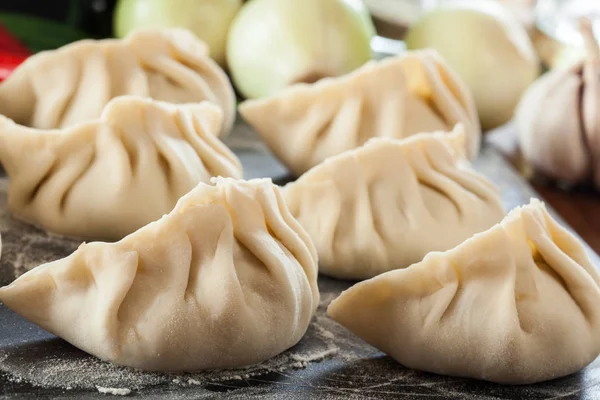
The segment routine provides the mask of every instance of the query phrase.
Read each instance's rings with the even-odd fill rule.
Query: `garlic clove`
[[[583,109],[582,113],[588,146],[592,153],[593,161],[593,168],[594,182],[596,187],[600,188],[600,67],[596,64],[594,68],[588,71],[584,70],[584,82],[586,80],[583,98],[584,98]]]
[[[588,178],[591,165],[591,158],[588,151],[585,134],[580,118],[581,107],[580,105],[582,84],[579,65],[568,69],[551,72],[541,77],[530,87],[521,100],[517,109],[515,118],[519,135],[521,150],[526,160],[537,170],[551,177],[573,183],[581,182]]]
[[[586,51],[583,60],[566,69],[551,71],[537,80],[524,95],[519,105],[516,118],[522,152],[526,160],[536,169],[553,178],[573,184],[592,181],[600,189],[600,45],[595,37],[591,21],[584,17],[580,22],[580,31],[583,37]]]
[[[580,23],[580,30],[584,39],[586,54],[586,58],[584,59],[582,76],[584,88],[582,98],[582,120],[586,135],[588,145],[592,154],[593,162],[593,173],[596,186],[600,188],[600,47],[595,38],[591,21],[585,17]]]

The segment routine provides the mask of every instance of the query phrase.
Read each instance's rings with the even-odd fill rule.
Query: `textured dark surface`
[[[464,379],[445,377],[406,369],[356,338],[325,316],[326,305],[351,283],[321,278],[319,284],[322,294],[322,301],[314,321],[304,339],[294,348],[270,362],[245,370],[180,375],[148,374],[103,363],[45,332],[0,305],[0,399],[28,398],[101,398],[109,395],[99,393],[95,386],[131,389],[129,397],[182,399],[208,399],[217,398],[240,399],[356,399],[360,398],[389,399],[395,398],[418,399],[600,399],[600,359],[576,375],[532,386],[504,386]],[[0,284],[6,284],[25,271],[42,263],[66,256],[78,246],[79,242],[63,238],[53,237],[13,219],[6,208],[7,179],[3,176],[0,180],[0,230],[3,242],[3,252],[0,264]],[[475,167],[499,185],[507,209],[526,203],[535,194],[492,148],[485,147]],[[285,171],[243,127],[239,127],[228,142],[242,158],[246,171],[246,177],[270,176],[279,182],[285,181]],[[598,257],[590,253],[598,266]]]

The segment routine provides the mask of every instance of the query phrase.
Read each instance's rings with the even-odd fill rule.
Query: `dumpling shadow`
[[[273,179],[273,183],[279,186],[284,186],[289,183],[294,182],[297,178],[289,174],[286,174],[286,175],[278,177]]]

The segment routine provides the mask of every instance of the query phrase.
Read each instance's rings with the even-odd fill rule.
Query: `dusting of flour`
[[[167,385],[179,387],[202,386],[209,384],[240,380],[276,372],[305,368],[311,363],[333,358],[346,360],[360,357],[350,348],[355,339],[350,338],[348,332],[326,316],[326,307],[339,293],[339,289],[334,287],[327,291],[329,285],[320,283],[322,299],[316,314],[304,338],[293,348],[262,363],[239,369],[206,371],[193,373],[163,373],[147,372],[119,366],[104,362],[81,351],[58,338],[0,352],[0,372],[4,373],[11,381],[18,383],[25,382],[37,387],[73,390],[95,390],[104,394],[125,396],[145,388],[161,385]]]
[[[110,394],[120,396],[126,396],[130,394],[132,390],[125,388],[106,388],[104,387],[98,386],[96,387],[99,393],[106,394]]]

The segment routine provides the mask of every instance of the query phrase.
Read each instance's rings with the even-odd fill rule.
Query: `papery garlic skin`
[[[521,150],[526,161],[537,171],[549,177],[568,184],[578,184],[593,181],[596,186],[600,188],[600,48],[594,37],[591,23],[582,22],[582,31],[586,44],[586,55],[583,60],[565,69],[553,70],[541,77],[530,87],[521,100],[516,113],[516,122]]]
[[[410,30],[406,38],[407,48],[414,49],[430,47],[436,49],[467,84],[474,96],[483,129],[489,130],[508,122],[512,117],[516,106],[522,94],[539,74],[540,69],[538,57],[525,29],[511,13],[501,5],[491,0],[470,1],[466,0],[446,1],[439,7],[425,14]]]
[[[587,61],[583,71],[584,88],[582,100],[583,100],[582,112],[584,129],[586,134],[585,141],[592,156],[592,172],[595,185],[600,189],[600,49],[597,45],[594,50],[595,52]]]
[[[227,48],[227,60],[232,77],[238,90],[247,98],[257,98],[272,95],[292,84],[300,82],[312,83],[322,78],[347,74],[372,58],[370,43],[375,31],[366,8],[361,0],[254,0],[244,5],[231,26]]]
[[[589,176],[591,165],[591,159],[587,146],[584,128],[580,116],[581,90],[582,92],[581,65],[567,69],[548,73],[538,79],[528,90],[524,95],[516,111],[515,119],[518,132],[521,151],[525,159],[538,171],[548,176],[571,183],[579,183],[585,181]]]
[[[182,27],[191,31],[208,45],[210,50],[210,56],[222,66],[225,65],[226,42],[230,24],[242,5],[242,0],[120,0],[115,10],[114,28],[116,37],[124,37],[132,31],[144,28],[159,28]]]

